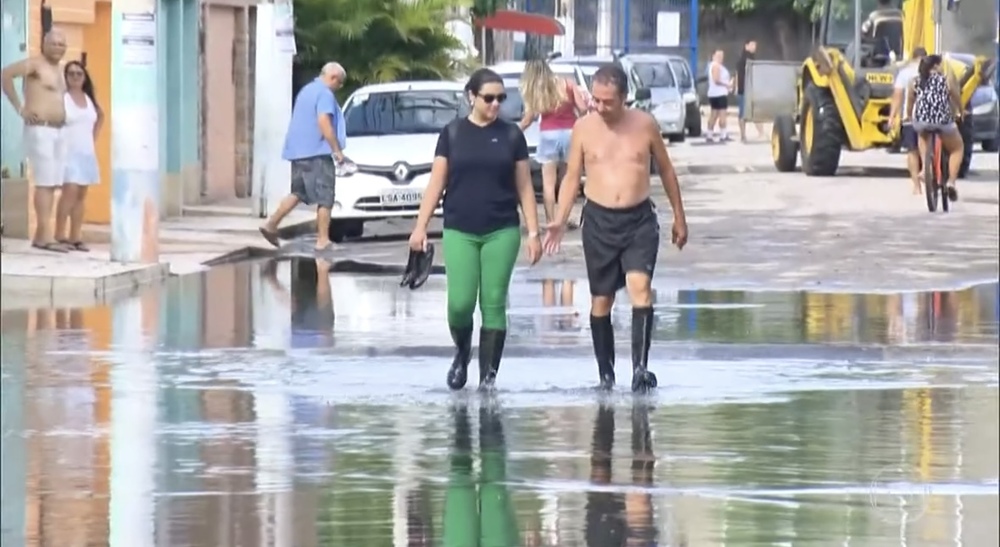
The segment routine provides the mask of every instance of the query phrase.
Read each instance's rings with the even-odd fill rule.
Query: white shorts
[[[24,151],[31,172],[34,185],[38,187],[57,187],[63,185],[65,173],[65,158],[66,150],[61,128],[35,125],[25,125],[24,130]]]

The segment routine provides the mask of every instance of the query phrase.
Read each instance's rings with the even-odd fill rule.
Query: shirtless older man
[[[61,63],[67,48],[65,34],[53,28],[43,39],[41,55],[28,58],[5,67],[0,75],[2,90],[14,108],[25,121],[23,140],[26,156],[32,172],[34,187],[34,206],[37,220],[32,245],[40,249],[64,253],[70,250],[55,241],[46,220],[52,217],[55,192],[62,185],[64,177],[64,151],[62,131],[66,116],[64,104],[65,85]],[[13,82],[18,78],[23,78],[24,102],[19,97]]]
[[[677,178],[654,118],[645,112],[625,108],[627,77],[620,65],[609,64],[601,67],[592,78],[596,112],[579,119],[573,128],[566,175],[562,183],[555,222],[549,225],[544,244],[547,253],[557,252],[573,202],[579,189],[582,168],[587,172],[586,201],[582,213],[582,242],[592,298],[590,318],[595,355],[598,363],[601,387],[608,389],[614,385],[614,335],[610,316],[616,292],[626,286],[632,305],[632,389],[638,393],[657,387],[657,378],[647,367],[653,324],[651,280],[655,267],[659,248],[659,226],[654,206],[650,198],[650,154],[654,157],[673,212],[672,242],[681,250],[687,242],[687,225]]]

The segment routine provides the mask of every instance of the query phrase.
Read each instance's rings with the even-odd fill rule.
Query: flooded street
[[[2,545],[154,547],[583,546],[824,545],[997,545],[998,539],[1000,292],[996,283],[956,292],[858,295],[791,292],[689,291],[654,285],[657,323],[649,363],[661,386],[649,397],[632,397],[629,383],[629,308],[621,305],[615,315],[620,386],[611,394],[599,394],[588,323],[589,291],[583,280],[535,280],[518,271],[510,297],[509,336],[495,396],[449,392],[444,381],[453,350],[446,324],[444,277],[432,277],[420,291],[398,289],[398,277],[330,273],[310,259],[239,263],[180,278],[113,305],[84,309],[3,310],[2,319]]]

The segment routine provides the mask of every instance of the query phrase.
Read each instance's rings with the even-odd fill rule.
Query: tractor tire
[[[799,144],[795,139],[795,126],[793,118],[788,115],[782,115],[775,119],[772,126],[771,144],[772,148],[772,155],[775,167],[780,172],[791,172],[795,170],[799,151]]]
[[[832,96],[829,90],[817,87],[810,83],[805,90],[800,125],[800,151],[802,170],[807,176],[834,176],[837,171],[844,140],[844,128]]]

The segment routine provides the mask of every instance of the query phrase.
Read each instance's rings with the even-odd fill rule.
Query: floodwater
[[[996,284],[953,293],[878,295],[673,291],[657,290],[657,327],[650,362],[660,379],[658,394],[635,398],[628,391],[628,308],[616,314],[620,387],[613,395],[598,395],[587,323],[587,287],[583,281],[516,282],[511,296],[509,350],[501,368],[497,395],[450,394],[443,383],[450,356],[442,280],[433,278],[417,292],[397,288],[396,278],[328,274],[312,260],[234,264],[183,278],[114,305],[85,309],[4,310],[2,317],[2,545],[151,547],[478,546],[927,545],[998,545],[998,288]]]

